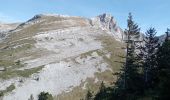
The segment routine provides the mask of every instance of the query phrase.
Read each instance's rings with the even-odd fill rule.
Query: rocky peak
[[[104,14],[98,16],[94,18],[92,18],[93,22],[93,24],[98,26],[106,30],[110,30],[111,31],[114,27],[115,29],[116,23],[116,22],[114,18],[114,17],[109,14],[104,13]]]
[[[92,25],[95,27],[103,28],[102,29],[112,33],[116,39],[121,40],[122,40],[123,35],[123,31],[121,29],[117,24],[116,20],[114,18],[111,14],[107,14],[105,13],[103,14],[102,14],[94,18],[92,18]]]
[[[106,24],[106,28],[110,30],[110,31],[114,28],[116,28],[116,22],[114,18],[113,17],[113,16],[107,14],[103,14],[103,16],[98,16],[102,19],[103,19],[104,22],[102,22]],[[102,20],[101,19],[101,21],[102,21]]]
[[[34,21],[43,17],[43,14],[38,14],[36,15],[32,18],[27,21],[27,22]]]
[[[41,20],[44,15],[42,14],[38,14],[36,15],[27,21],[20,24],[16,29],[17,29],[29,26],[30,25],[31,25],[44,21],[42,20]]]

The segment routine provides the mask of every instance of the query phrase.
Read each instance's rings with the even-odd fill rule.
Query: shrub
[[[47,92],[41,92],[38,96],[38,100],[53,100],[53,99],[52,95]]]

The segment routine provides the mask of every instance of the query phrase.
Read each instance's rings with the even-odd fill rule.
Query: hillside
[[[115,19],[111,15],[105,14],[96,17],[91,19],[73,16],[56,15],[46,14],[41,14],[35,16],[26,22],[19,25],[14,29],[7,32],[0,44],[0,89],[3,100],[27,100],[32,94],[35,100],[36,100],[39,93],[43,91],[48,92],[54,96],[56,100],[79,100],[84,96],[88,89],[96,92],[102,81],[107,85],[114,85],[114,81],[117,79],[112,74],[120,70],[121,62],[123,60],[120,56],[124,56],[123,43],[121,42],[123,35],[123,33],[119,26],[117,25]]]

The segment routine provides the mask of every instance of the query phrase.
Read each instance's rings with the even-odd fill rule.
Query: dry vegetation
[[[110,86],[115,84],[113,83],[117,80],[117,76],[112,75],[116,72],[119,72],[121,68],[122,64],[122,63],[124,60],[123,55],[124,57],[124,53],[125,54],[123,49],[122,48],[124,45],[120,42],[116,41],[114,38],[109,35],[98,36],[97,39],[98,41],[102,41],[102,44],[104,48],[101,50],[94,50],[81,54],[80,58],[86,58],[86,57],[91,55],[93,52],[97,52],[99,56],[102,56],[105,62],[107,62],[109,66],[112,70],[113,71],[108,70],[100,73],[95,73],[95,77],[95,78],[90,78],[89,78],[79,86],[73,88],[73,90],[69,92],[64,92],[61,94],[57,96],[55,96],[55,100],[77,100],[84,99],[87,92],[89,90],[94,94],[96,94],[99,89],[100,85],[102,81],[104,82],[106,86]],[[109,52],[110,53],[110,57],[109,58],[106,56]],[[95,82],[95,79],[96,78],[100,81],[96,82]],[[85,86],[85,90],[84,88]]]

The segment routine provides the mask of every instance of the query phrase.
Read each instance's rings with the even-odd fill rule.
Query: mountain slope
[[[12,30],[16,28],[20,23],[0,23],[0,30],[1,32],[6,31]]]
[[[0,23],[0,42],[1,42],[3,38],[7,35],[8,32],[16,28],[19,24],[20,23]]]
[[[119,38],[114,34],[118,34],[121,32],[116,30],[120,28],[115,24],[113,18],[104,14],[99,16],[103,16],[103,20],[98,16],[94,19],[89,19],[85,18],[68,16],[58,15],[45,15],[41,14],[35,16],[31,19],[26,22],[19,25],[15,30],[8,32],[7,36],[0,44],[0,69],[1,67],[0,74],[0,91],[4,93],[3,100],[27,100],[32,94],[36,100],[38,94],[43,91],[47,91],[57,98],[55,99],[60,98],[60,100],[71,100],[68,98],[73,98],[74,100],[78,100],[82,98],[89,87],[95,85],[92,91],[96,91],[102,80],[109,86],[116,78],[112,76],[112,73],[119,71],[121,65],[118,61],[124,60],[118,56],[122,56],[125,51],[120,48],[124,45],[121,42],[114,40]],[[78,88],[79,93],[77,97],[73,97],[78,90],[74,88]]]

